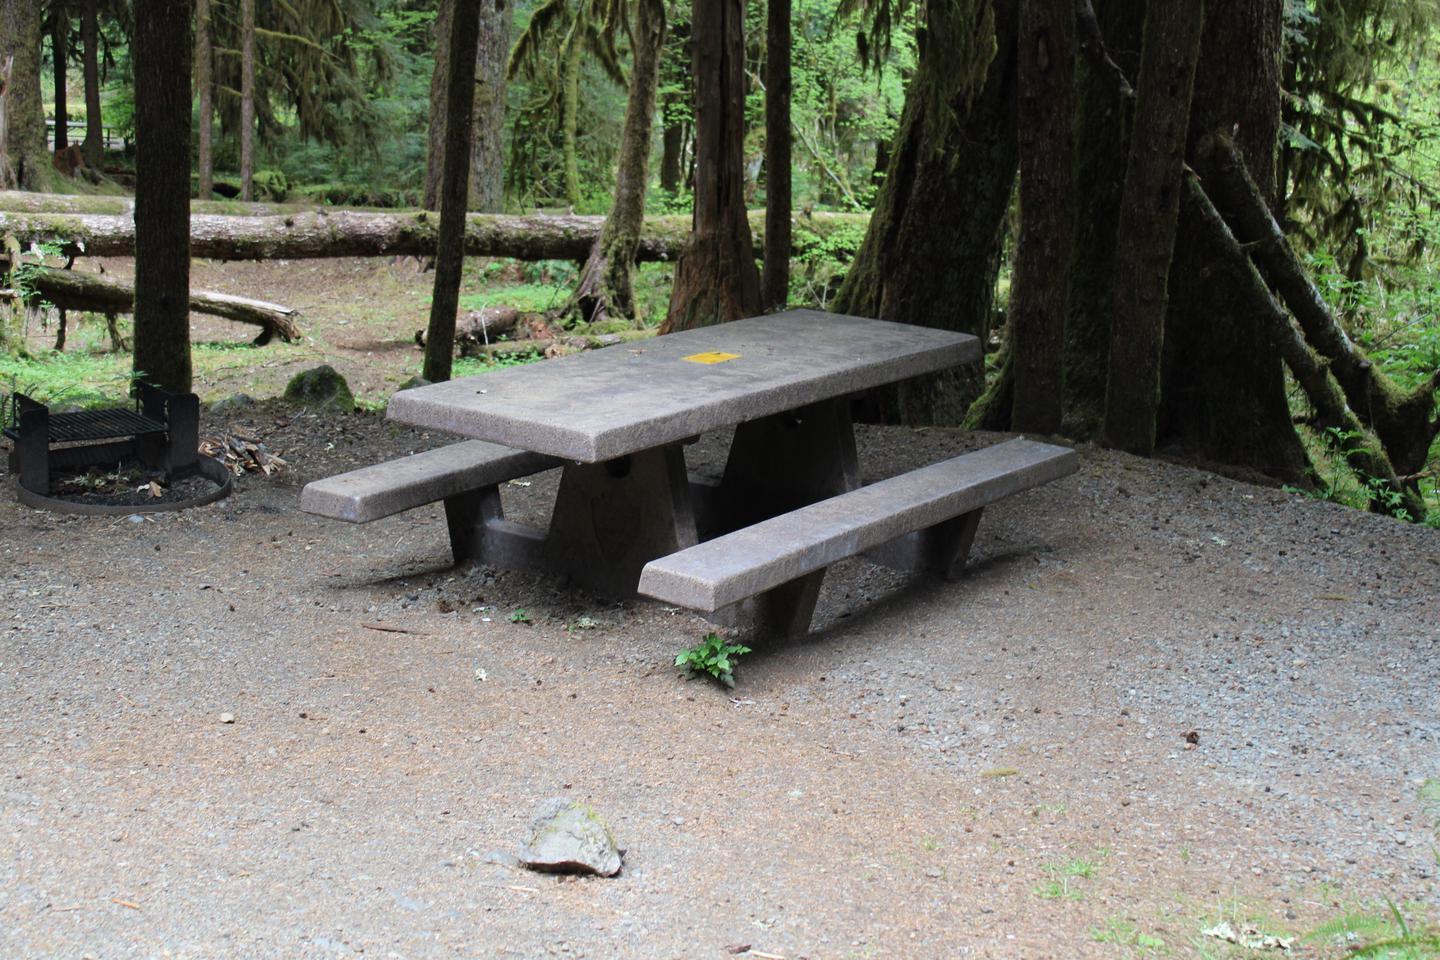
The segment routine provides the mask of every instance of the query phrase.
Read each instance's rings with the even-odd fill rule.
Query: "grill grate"
[[[52,414],[49,418],[48,441],[52,443],[87,441],[166,433],[168,426],[163,422],[126,409],[104,409],[57,414]]]

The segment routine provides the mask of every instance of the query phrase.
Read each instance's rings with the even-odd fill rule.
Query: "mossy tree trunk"
[[[509,50],[512,14],[512,5],[502,0],[482,0],[480,29],[477,42],[475,99],[472,116],[471,177],[468,209],[479,212],[499,213],[504,211],[504,131],[506,84],[506,67]]]
[[[928,5],[926,28],[916,76],[912,79],[886,176],[865,238],[834,304],[839,312],[987,335],[1001,250],[1001,241],[1017,165],[1015,64],[1017,12],[1015,0],[946,0]],[[898,423],[960,424],[981,387],[980,371],[963,368],[876,391],[860,414],[866,418]]]
[[[447,47],[446,112],[447,120],[440,199],[440,221],[433,291],[422,376],[434,383],[448,380],[451,374],[458,300],[463,268],[467,195],[469,186],[476,47],[480,20],[479,3],[460,1],[456,5],[451,21]]]
[[[1154,452],[1160,400],[1161,359],[1170,270],[1176,235],[1191,102],[1203,20],[1203,0],[1167,0],[1150,4],[1145,20],[1134,125],[1122,194],[1112,282],[1114,308],[1110,341],[1105,416],[1105,440],[1112,446],[1144,456]]]
[[[424,209],[434,211],[439,209],[446,131],[446,82],[448,67],[448,52],[450,32],[456,0],[439,0],[435,20],[432,26],[432,39],[435,51],[434,63],[429,88],[429,105],[427,135],[427,159],[422,204]]]
[[[1054,434],[1061,431],[1063,404],[1063,344],[1069,282],[1068,272],[1074,233],[1073,152],[1074,0],[1021,0],[1018,52],[1019,112],[1018,124],[1021,222],[1013,275],[1010,323],[1013,369],[1012,425],[1015,430]]]
[[[746,217],[743,156],[745,88],[744,0],[693,0],[691,38],[696,96],[695,186],[692,236],[677,265],[668,314],[660,332],[665,333],[734,320],[760,312],[759,276]]]
[[[631,34],[633,48],[627,108],[621,135],[614,202],[601,233],[586,262],[575,294],[575,304],[583,319],[596,323],[608,318],[636,319],[632,277],[642,228],[649,173],[649,159],[659,73],[659,58],[664,45],[666,24],[663,0],[631,0],[633,19]]]
[[[8,85],[4,91],[5,151],[10,173],[6,183],[27,190],[43,189],[48,180],[50,161],[40,92],[41,8],[37,0],[0,0],[0,61],[13,57]]]
[[[134,370],[148,382],[170,391],[189,392],[192,381],[189,335],[189,171],[191,112],[191,3],[187,0],[146,0],[136,6],[133,44],[136,124]]]
[[[584,51],[583,18],[576,16],[573,21],[564,43],[561,80],[562,88],[562,168],[565,199],[572,209],[579,204],[581,197],[578,150],[579,104]]]

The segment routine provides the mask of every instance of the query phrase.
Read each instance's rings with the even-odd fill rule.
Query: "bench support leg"
[[[485,545],[485,533],[488,521],[502,517],[498,487],[491,485],[444,498],[445,513],[450,542],[455,562],[459,564],[472,560],[479,561],[487,560]]]
[[[746,600],[704,615],[708,620],[733,629],[751,631],[761,636],[783,637],[803,635],[809,631],[826,570],[822,569],[771,589]]]
[[[644,563],[696,544],[697,535],[687,475],[680,443],[597,464],[568,464],[564,469],[546,543],[546,557],[552,569],[562,571],[584,586],[618,597],[634,597]]]
[[[908,572],[936,574],[948,580],[955,580],[962,574],[976,534],[983,507],[928,528],[908,534],[866,552],[865,556],[873,562]]]

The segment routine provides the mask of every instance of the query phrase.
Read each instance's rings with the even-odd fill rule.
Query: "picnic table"
[[[371,467],[307,486],[301,505],[311,512],[358,522],[443,497],[456,558],[477,558],[499,567],[543,570],[612,595],[650,594],[710,612],[749,596],[769,595],[791,629],[808,621],[820,575],[833,560],[865,550],[908,568],[950,569],[956,552],[967,552],[983,503],[1074,470],[1074,452],[1027,441],[996,446],[1004,452],[955,466],[963,457],[861,491],[850,408],[851,397],[875,387],[981,359],[980,342],[967,334],[808,310],[791,310],[403,391],[391,399],[386,415],[395,421],[475,439],[391,464]],[[544,531],[506,520],[499,502],[498,483],[551,466],[564,468],[549,525]],[[733,426],[736,431],[719,481],[689,475],[683,448],[702,434]]]

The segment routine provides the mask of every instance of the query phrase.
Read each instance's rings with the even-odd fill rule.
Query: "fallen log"
[[[109,314],[133,312],[135,291],[129,283],[92,273],[38,266],[27,269],[27,285],[34,290],[37,296],[63,310],[78,310]],[[296,321],[298,312],[292,308],[273,303],[206,291],[191,291],[190,311],[261,327],[261,332],[254,342],[261,346],[277,335],[287,342],[299,340],[301,333]]]
[[[10,190],[2,190],[0,194],[0,211],[45,214],[133,215],[134,197],[125,195],[79,195]],[[246,202],[225,200],[207,201],[192,199],[190,205],[191,213],[240,216],[289,215],[299,213],[313,213],[326,209],[323,204],[287,204],[268,202]]]
[[[607,334],[558,334],[553,336],[501,341],[484,344],[472,342],[459,343],[459,355],[466,357],[499,360],[506,358],[538,355],[550,358],[586,350],[597,349],[653,338],[657,333],[657,328],[647,328]]]
[[[1372,510],[1417,521],[1425,518],[1426,508],[1417,491],[1399,477],[1383,443],[1357,416],[1347,403],[1325,363],[1277,301],[1243,247],[1195,178],[1187,175],[1184,201],[1198,214],[1198,219],[1210,240],[1238,272],[1270,340],[1315,408],[1317,425],[1331,431],[1348,465],[1362,478],[1377,480],[1384,490],[1368,489]]]
[[[1422,471],[1440,427],[1440,421],[1431,421],[1435,391],[1440,388],[1440,370],[1435,371],[1417,388],[1408,392],[1399,387],[1357,347],[1331,312],[1264,201],[1233,141],[1221,132],[1204,138],[1196,151],[1208,186],[1232,222],[1237,236],[1298,321],[1309,343],[1327,360],[1352,409],[1378,435],[1402,475]]]
[[[275,216],[237,216],[193,213],[191,217],[191,256],[221,260],[251,260],[434,255],[438,230],[439,215],[425,211],[387,213],[323,211]],[[466,225],[465,255],[522,259],[584,261],[605,222],[602,216],[469,214]],[[21,245],[53,241],[61,243],[67,256],[134,256],[134,223],[129,215],[67,214],[0,212],[0,235],[12,235]],[[646,218],[640,237],[637,260],[654,262],[677,259],[691,232],[691,217],[675,215]],[[796,254],[807,240],[826,239],[845,229],[864,231],[867,214],[815,213],[796,217]],[[764,213],[758,210],[749,216],[758,254],[764,233]]]

